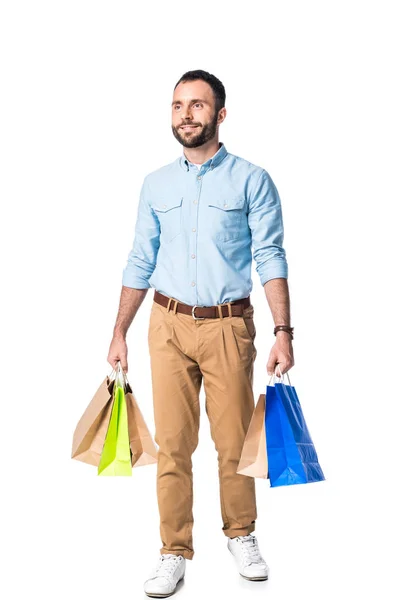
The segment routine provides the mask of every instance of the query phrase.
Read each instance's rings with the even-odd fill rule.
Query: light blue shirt
[[[144,289],[152,287],[164,294],[189,305],[207,306],[221,304],[249,296],[253,286],[251,275],[252,253],[261,284],[275,278],[288,278],[288,267],[283,242],[284,234],[281,203],[277,188],[266,170],[228,152],[221,141],[218,151],[198,168],[186,158],[184,153],[174,161],[148,174],[144,179],[141,189],[133,245],[123,272],[122,285],[133,288]]]

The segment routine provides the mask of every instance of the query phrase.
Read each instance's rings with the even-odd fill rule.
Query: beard
[[[198,129],[189,134],[181,133],[180,126],[176,127],[172,126],[172,131],[174,136],[180,144],[187,148],[195,148],[201,146],[215,137],[217,129],[218,112],[216,112],[210,122],[204,125],[200,125]]]

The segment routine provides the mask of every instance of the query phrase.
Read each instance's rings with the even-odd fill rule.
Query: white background
[[[170,130],[170,106],[174,85],[185,71],[200,68],[217,75],[227,88],[227,117],[219,133],[228,150],[267,169],[282,196],[296,366],[289,373],[298,393],[327,481],[273,490],[265,480],[256,480],[259,515],[255,533],[272,573],[269,582],[248,582],[239,576],[223,535],[219,505],[216,452],[210,436],[203,388],[200,442],[194,456],[194,560],[188,561],[185,582],[177,595],[183,598],[268,596],[269,600],[397,597],[399,472],[398,370],[398,248],[399,156],[398,22],[394,2],[170,2],[38,1],[2,1],[0,10],[1,92],[2,312],[2,581],[8,600],[35,597],[79,600],[144,597],[142,584],[157,561],[160,546],[156,492],[156,465],[134,469],[132,478],[100,478],[93,467],[70,459],[73,429],[101,381],[111,370],[106,360],[117,310],[123,269],[132,244],[140,186],[145,174],[177,158],[182,150]],[[129,332],[129,379],[149,427],[154,430],[146,331],[153,294],[150,290]],[[267,357],[274,340],[272,319],[263,290],[254,269],[252,298],[256,323],[255,398],[265,390]]]

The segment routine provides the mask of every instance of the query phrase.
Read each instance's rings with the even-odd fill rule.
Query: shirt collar
[[[201,166],[201,170],[209,168],[213,169],[220,164],[225,157],[228,153],[225,146],[224,142],[219,142],[219,148],[217,152]],[[196,166],[190,163],[183,152],[180,158],[180,165],[183,170],[188,171],[192,168],[198,170]]]

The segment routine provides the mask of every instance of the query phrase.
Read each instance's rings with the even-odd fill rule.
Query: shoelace
[[[181,559],[178,555],[170,554],[162,554],[159,558],[159,563],[155,571],[154,577],[165,577],[170,580],[172,575]]]
[[[265,563],[260,553],[258,546],[258,542],[255,536],[250,534],[245,536],[237,536],[241,543],[241,547],[244,553],[244,557],[248,565],[252,564]]]

